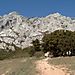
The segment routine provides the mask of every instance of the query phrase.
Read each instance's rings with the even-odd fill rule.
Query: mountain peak
[[[55,16],[60,16],[61,14],[57,12],[57,13],[52,14]]]
[[[57,12],[58,13],[53,13],[45,17],[52,17],[50,16],[54,17],[58,17],[62,15],[61,14]]]
[[[43,35],[47,33],[50,33],[56,30],[62,30],[60,29],[67,30],[75,31],[75,20],[73,20],[69,17],[64,16],[57,12],[58,13],[54,13],[49,15],[45,17],[37,18],[36,17],[32,18],[26,18],[20,15],[16,12],[14,12],[16,11],[12,12],[0,18],[0,42],[1,40],[0,45],[0,49],[4,49],[8,48],[10,51],[10,49],[13,50],[15,49],[15,45],[17,47],[23,48],[22,49],[27,47],[30,46],[31,46],[31,44],[32,40],[33,40],[37,39],[42,40]]]
[[[7,15],[18,15],[19,13],[15,11],[12,12]]]

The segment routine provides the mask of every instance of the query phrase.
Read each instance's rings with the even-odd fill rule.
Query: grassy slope
[[[7,52],[6,50],[1,50],[0,48],[0,60],[8,59],[15,58],[28,57],[30,56],[29,52],[31,51],[31,47],[28,47],[24,49],[23,50],[18,48],[14,51],[15,52],[11,51]]]
[[[57,58],[53,58],[49,60],[49,63],[56,66],[65,66],[71,71],[74,73],[75,73],[75,57],[59,57]]]
[[[35,58],[30,59],[32,58],[15,58],[17,59],[13,59],[0,61],[0,75],[3,75],[1,74],[6,73],[6,75],[36,75],[37,70],[36,72],[35,67],[35,63],[34,65]],[[8,71],[10,72],[7,72]]]

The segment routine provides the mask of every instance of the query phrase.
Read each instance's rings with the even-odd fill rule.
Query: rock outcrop
[[[52,14],[45,17],[37,18],[39,17],[30,18],[24,17],[15,12],[12,12],[7,15],[1,16],[0,17],[0,49],[13,50],[14,52],[15,48],[14,46],[22,48],[22,49],[32,45],[31,43],[33,39],[34,41],[36,38],[40,40],[40,42],[44,34],[53,32],[53,31],[62,29],[67,30],[75,31],[75,19],[69,18],[71,17],[62,16],[61,14],[57,13]]]

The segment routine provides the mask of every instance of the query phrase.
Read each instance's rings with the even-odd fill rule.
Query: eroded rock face
[[[71,19],[70,17],[62,16],[61,14],[57,13],[52,14],[45,17],[37,18],[38,17],[32,18],[27,18],[22,16],[15,12],[11,12],[13,13],[9,13],[8,15],[0,16],[0,49],[8,49],[15,50],[14,44],[16,47],[19,47],[23,49],[24,48],[32,45],[31,42],[37,38],[37,39],[41,40],[44,34],[53,32],[54,31],[60,29],[58,30],[63,29],[68,30],[75,31],[75,19]]]

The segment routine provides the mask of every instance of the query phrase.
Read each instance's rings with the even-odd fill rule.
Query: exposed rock
[[[45,17],[37,18],[38,17],[32,18],[27,18],[22,16],[15,12],[12,12],[7,15],[1,16],[0,17],[0,49],[7,49],[8,47],[9,51],[11,48],[11,50],[15,50],[15,49],[14,45],[23,49],[23,48],[33,45],[31,44],[32,40],[38,39],[41,40],[44,34],[53,32],[54,31],[59,29],[59,30],[61,29],[75,31],[75,19],[69,18],[71,17],[62,16],[61,14],[57,13],[52,14]]]

